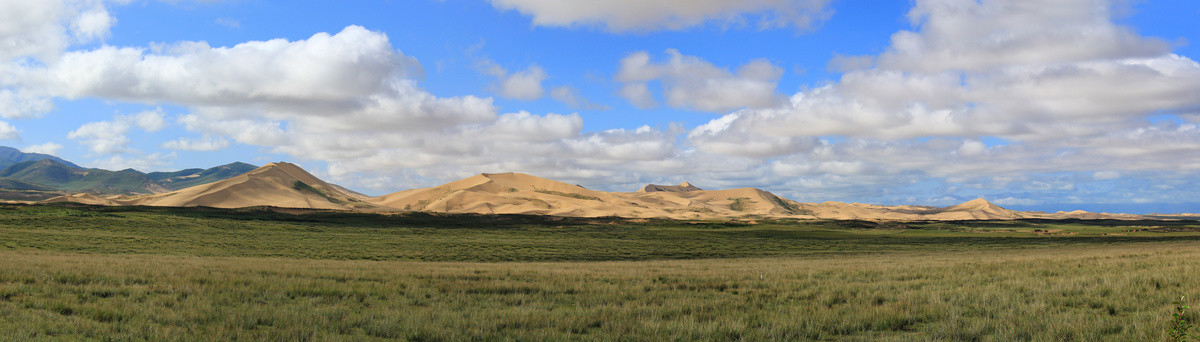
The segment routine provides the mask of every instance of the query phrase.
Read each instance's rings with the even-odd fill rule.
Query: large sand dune
[[[223,208],[266,206],[285,208],[328,209],[362,211],[415,211],[451,213],[554,215],[558,216],[698,219],[765,218],[892,220],[999,220],[1029,218],[1130,219],[1168,218],[1159,216],[1093,213],[1080,211],[1052,213],[1011,211],[980,198],[950,207],[913,206],[888,206],[841,202],[801,203],[782,198],[766,191],[750,188],[719,190],[703,190],[687,182],[675,186],[648,185],[635,192],[604,192],[520,173],[481,174],[435,187],[406,190],[378,197],[369,197],[323,181],[293,164],[280,162],[270,164],[233,178],[166,193],[140,196],[115,196],[105,197],[83,194],[56,197],[43,202],[72,202],[96,205],[137,205],[182,207],[199,206]]]

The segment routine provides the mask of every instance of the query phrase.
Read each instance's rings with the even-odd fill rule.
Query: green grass
[[[555,218],[551,217],[413,214],[392,216],[327,212],[292,215],[259,208],[242,210],[0,205],[0,335],[10,339],[213,340],[353,340],[372,339],[443,340],[1162,340],[1167,336],[1179,297],[1200,298],[1200,234],[1194,221],[1091,221],[895,222],[758,220],[755,224],[740,222]],[[1200,321],[1194,311],[1183,313],[1184,322]]]
[[[737,198],[728,198],[733,201],[729,206],[730,210],[737,211],[744,211],[747,209],[747,205],[750,198],[742,197]]]
[[[1198,296],[1200,247],[1192,242],[1056,248],[1030,253],[1007,249],[974,253],[908,252],[836,257],[731,259],[561,263],[455,263],[313,260],[135,255],[86,255],[56,252],[0,251],[0,335],[12,338],[283,340],[371,339],[446,340],[620,340],[832,340],[1161,340],[1169,326],[1173,299]]]
[[[968,251],[1161,241],[1200,241],[1200,232],[1128,232],[1125,226],[1096,227],[1084,224],[1013,222],[978,223],[976,228],[946,223],[883,224],[861,221],[761,221],[754,225],[739,222],[552,218],[533,216],[440,215],[426,214],[387,215],[323,212],[301,215],[283,214],[261,209],[235,210],[73,206],[8,206],[0,206],[0,249],[36,249],[68,252],[172,255],[435,261],[596,261],[862,254],[886,251]],[[1034,229],[1062,229],[1079,232],[1074,235],[1037,235]],[[1103,234],[1128,234],[1123,236],[1107,236]]]

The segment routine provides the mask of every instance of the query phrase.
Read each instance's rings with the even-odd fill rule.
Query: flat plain
[[[1200,298],[1200,223],[1193,221],[1039,220],[936,222],[889,222],[789,220],[691,221],[422,214],[383,215],[318,211],[286,213],[260,208],[230,210],[62,205],[0,205],[0,335],[17,339],[199,340],[352,340],[371,339],[446,340],[1163,340],[1177,301]],[[1192,311],[1184,317],[1194,323],[1199,318]]]

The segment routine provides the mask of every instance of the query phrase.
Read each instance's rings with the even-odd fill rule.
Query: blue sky
[[[324,178],[372,195],[432,185],[483,172],[518,171],[606,190],[631,191],[642,184],[689,181],[706,188],[759,187],[797,200],[946,205],[982,196],[1012,209],[1196,212],[1200,164],[1200,85],[1198,3],[1191,1],[1054,0],[1050,1],[925,0],[911,1],[756,0],[556,2],[526,0],[284,1],[234,0],[198,1],[0,0],[0,47],[0,144],[57,155],[82,165],[111,169],[168,170],[244,162],[293,161]]]

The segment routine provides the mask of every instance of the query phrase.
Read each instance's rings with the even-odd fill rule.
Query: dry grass
[[[817,339],[908,340],[1162,340],[1176,299],[1200,297],[1200,244],[1170,242],[948,252],[895,252],[870,255],[616,262],[502,263],[460,263],[138,255],[102,255],[22,250],[0,251],[0,336],[16,339],[282,340],[373,339],[444,340],[794,340]]]

